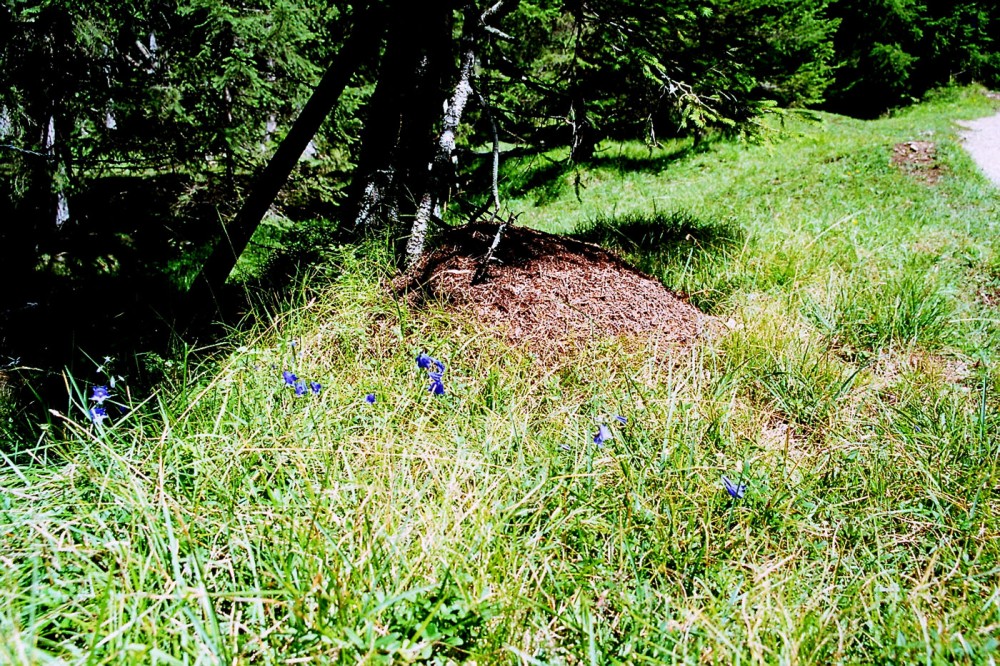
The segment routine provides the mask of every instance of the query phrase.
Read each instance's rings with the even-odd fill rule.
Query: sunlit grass
[[[2,466],[0,502],[0,662],[21,663],[499,663],[991,663],[1000,645],[1000,567],[998,315],[978,293],[1000,280],[997,240],[1000,199],[958,148],[949,119],[989,112],[983,100],[963,93],[881,121],[786,118],[786,135],[765,146],[714,144],[704,153],[669,145],[663,170],[638,165],[645,149],[628,145],[621,151],[637,169],[623,175],[621,159],[581,170],[580,204],[570,179],[540,206],[534,188],[513,204],[526,224],[575,233],[613,248],[717,316],[716,332],[686,350],[666,350],[631,340],[605,341],[548,362],[499,342],[475,323],[438,308],[416,312],[386,289],[389,261],[375,246],[334,251],[331,269],[308,280],[280,306],[260,307],[251,329],[234,335],[229,352],[203,365],[181,362],[151,401],[101,429],[86,422],[82,408],[53,418],[48,441],[63,457]],[[946,172],[940,184],[930,188],[889,167],[889,147],[932,131]],[[422,350],[445,362],[445,396],[434,396],[414,357]],[[320,394],[296,397],[280,376],[285,369],[324,386]],[[748,485],[743,500],[728,496],[721,475]],[[599,447],[592,437],[603,422],[614,436]]]

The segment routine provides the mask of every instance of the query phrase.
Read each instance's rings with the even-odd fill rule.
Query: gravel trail
[[[959,125],[967,129],[962,134],[964,140],[963,145],[983,172],[1000,188],[1000,113],[991,116],[969,121],[959,121]]]

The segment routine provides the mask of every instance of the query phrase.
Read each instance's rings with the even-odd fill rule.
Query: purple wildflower
[[[598,446],[602,446],[604,442],[613,438],[611,431],[604,424],[600,424],[598,430],[594,435],[593,440]]]
[[[747,488],[747,483],[735,483],[723,474],[722,480],[726,490],[731,497],[735,499],[739,499],[743,498]]]
[[[442,379],[442,373],[440,372],[429,371],[428,374],[431,382],[427,390],[436,395],[443,395],[445,392]]]
[[[107,386],[94,386],[92,389],[92,395],[89,399],[95,401],[99,405],[111,396],[110,395]]]
[[[428,369],[430,366],[433,359],[428,355],[420,351],[416,358],[416,362],[419,369]]]
[[[627,424],[628,420],[627,417],[619,415],[614,415],[614,419],[618,421],[622,424]]]
[[[301,380],[297,380],[294,385],[295,395],[298,397],[304,396],[307,392],[306,383]]]
[[[374,393],[369,393],[365,395],[365,400],[367,404],[375,404],[376,401],[376,397]]]
[[[105,408],[100,406],[95,406],[89,410],[89,414],[90,418],[94,423],[98,424],[102,424],[104,420],[108,416]]]
[[[312,381],[314,382],[310,382],[309,387],[313,394],[317,395],[321,392],[322,386],[319,382]]]
[[[282,376],[285,383],[289,386],[294,386],[298,380],[298,378],[295,374],[287,370],[282,372]]]

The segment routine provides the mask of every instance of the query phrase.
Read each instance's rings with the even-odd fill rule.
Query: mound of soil
[[[689,343],[701,333],[707,317],[654,279],[634,269],[613,254],[595,245],[518,226],[507,227],[484,277],[478,284],[471,283],[497,232],[497,223],[477,223],[448,230],[438,248],[397,281],[396,288],[408,292],[414,301],[425,299],[443,300],[472,313],[513,343],[525,343],[536,351],[562,351],[584,340],[615,336],[644,336],[676,347]]]
[[[902,169],[918,180],[930,185],[936,184],[941,176],[941,169],[936,160],[936,143],[925,141],[909,141],[893,145],[892,164]]]

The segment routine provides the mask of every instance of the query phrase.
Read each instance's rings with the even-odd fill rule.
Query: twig
[[[21,153],[43,158],[49,160],[56,158],[52,155],[25,149],[9,144],[0,144],[0,148],[6,148]]]
[[[476,89],[476,94],[482,107],[490,126],[493,144],[492,157],[493,161],[492,166],[492,179],[491,186],[492,202],[495,208],[499,211],[500,207],[498,184],[500,148],[498,132],[496,124],[491,111],[491,107],[478,89]]]
[[[480,284],[485,278],[489,265],[493,258],[493,255],[500,242],[502,236],[505,230],[516,221],[516,216],[511,215],[499,225],[490,247],[483,258],[472,279],[471,284],[474,285]],[[496,214],[493,218],[496,219]]]

